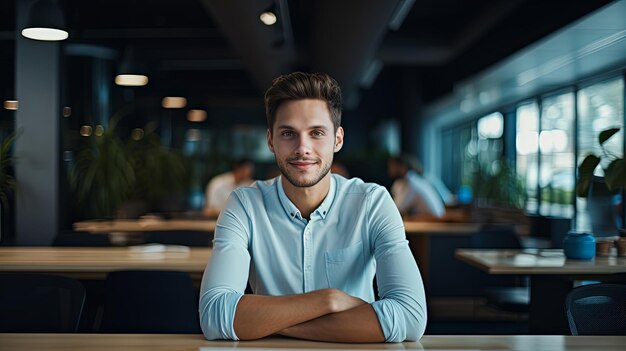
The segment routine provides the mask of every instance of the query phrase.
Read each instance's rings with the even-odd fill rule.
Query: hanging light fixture
[[[272,3],[266,10],[261,13],[259,18],[262,23],[268,26],[270,26],[274,25],[277,21],[277,14],[278,12],[276,6],[276,4],[273,0]]]
[[[115,78],[115,84],[122,86],[145,86],[149,80],[147,75],[145,75],[145,69],[140,65],[139,65],[135,56],[135,52],[133,48],[129,46],[125,51],[125,53],[119,68],[117,76]]]
[[[57,1],[55,0],[38,0],[33,4],[29,10],[26,25],[21,33],[24,37],[36,40],[47,41],[60,41],[68,38],[68,34],[63,13]]]

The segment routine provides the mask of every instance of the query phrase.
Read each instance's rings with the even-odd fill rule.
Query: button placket
[[[304,230],[303,236],[304,254],[304,260],[303,264],[304,268],[304,288],[305,292],[311,291],[313,284],[312,280],[313,276],[312,256],[312,247],[311,230],[308,224]]]

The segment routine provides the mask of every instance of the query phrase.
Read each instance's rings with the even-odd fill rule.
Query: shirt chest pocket
[[[354,287],[362,278],[361,276],[364,272],[364,261],[363,246],[362,241],[344,248],[326,251],[325,253],[326,273],[330,288],[336,288],[343,291],[347,291]]]

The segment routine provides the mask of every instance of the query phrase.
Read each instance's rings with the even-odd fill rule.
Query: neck
[[[310,219],[310,214],[322,203],[329,191],[331,178],[331,174],[330,172],[316,184],[310,187],[297,187],[290,183],[285,177],[281,177],[282,185],[286,195],[299,210],[303,218]]]

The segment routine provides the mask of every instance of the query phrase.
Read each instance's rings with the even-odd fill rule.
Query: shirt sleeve
[[[205,269],[201,285],[199,305],[200,323],[204,336],[209,340],[222,339],[239,340],[234,330],[233,323],[237,304],[244,293],[249,273],[250,255],[248,251],[249,225],[244,221],[248,218],[237,192],[232,192],[226,207],[219,216],[216,226],[212,254]]]
[[[414,258],[409,248],[402,219],[389,194],[384,188],[380,187],[373,190],[368,199],[369,215],[369,226],[371,233],[371,243],[377,265],[376,272],[376,277],[380,299],[372,304],[384,334],[386,342],[401,342],[407,340],[415,341],[421,338],[425,330],[427,318],[427,312],[424,288],[420,273]]]

